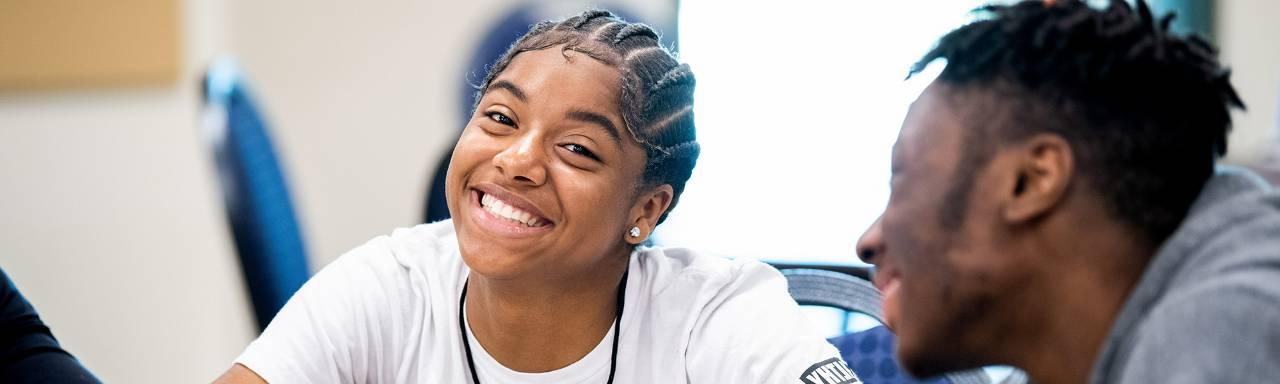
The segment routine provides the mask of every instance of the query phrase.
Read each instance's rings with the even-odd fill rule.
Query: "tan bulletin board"
[[[0,91],[40,89],[107,87],[168,84],[175,80],[179,66],[179,12],[177,0],[0,0]]]

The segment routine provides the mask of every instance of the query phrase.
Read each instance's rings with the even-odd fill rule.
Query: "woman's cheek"
[[[490,157],[498,152],[502,150],[502,142],[496,138],[492,137],[478,127],[473,126],[469,126],[460,137],[458,142],[454,149],[453,161],[482,160],[486,157]]]
[[[622,191],[616,182],[602,182],[589,185],[582,185],[575,200],[582,202],[584,206],[589,207],[595,217],[595,222],[604,225],[617,225],[626,220],[625,216],[629,209],[626,199],[632,193]]]

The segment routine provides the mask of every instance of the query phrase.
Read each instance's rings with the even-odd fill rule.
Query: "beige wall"
[[[451,133],[459,127],[455,97],[458,78],[470,56],[468,33],[484,24],[492,3],[506,1],[480,0],[461,8],[454,2],[432,1],[357,2],[332,0],[298,1],[233,1],[230,35],[242,65],[270,118],[291,182],[315,269],[322,266],[345,251],[395,227],[413,225],[420,220],[424,189],[433,163],[451,144]]]
[[[270,123],[290,182],[314,268],[321,267],[345,251],[391,229],[418,223],[428,174],[460,125],[457,114],[457,84],[479,31],[495,21],[491,11],[516,0],[355,2],[331,0],[182,0],[182,63],[179,83],[155,88],[0,94],[0,265],[13,277],[65,345],[106,382],[133,383],[203,382],[222,372],[255,334],[244,286],[227,230],[208,149],[199,135],[197,80],[204,64],[227,52],[238,58]],[[549,14],[577,13],[586,2],[576,0],[551,3]],[[660,2],[638,10],[643,16],[671,11],[672,3]]]
[[[1218,0],[1215,25],[1217,41],[1221,44],[1221,60],[1233,69],[1232,81],[1248,108],[1248,112],[1239,112],[1234,115],[1234,131],[1230,139],[1228,159],[1236,163],[1253,164],[1264,158],[1269,151],[1280,151],[1277,145],[1277,125],[1280,118],[1276,107],[1280,102],[1280,40],[1280,2],[1267,0]]]
[[[243,285],[229,244],[208,153],[197,134],[196,65],[226,49],[226,12],[218,1],[186,0],[181,3],[183,63],[178,84],[149,88],[4,94],[0,103],[0,263],[39,310],[60,341],[105,381],[123,383],[200,382],[223,370],[253,334]]]

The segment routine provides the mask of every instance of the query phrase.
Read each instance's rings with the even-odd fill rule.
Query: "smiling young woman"
[[[686,249],[640,246],[677,202],[698,156],[692,113],[693,74],[659,43],[657,34],[645,25],[628,23],[605,11],[589,11],[566,20],[537,24],[496,63],[479,88],[475,109],[453,153],[445,188],[452,220],[398,230],[349,252],[322,270],[298,292],[220,380],[232,382],[629,383],[851,383],[857,381],[832,346],[805,325],[780,273],[759,262],[701,256]]]

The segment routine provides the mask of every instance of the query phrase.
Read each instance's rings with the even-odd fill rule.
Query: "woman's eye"
[[[510,126],[514,126],[515,122],[507,116],[499,112],[490,112],[486,114],[490,119],[501,124]]]
[[[595,160],[599,161],[600,159],[592,152],[585,147],[581,145],[575,144],[565,144],[561,146],[571,152]]]

